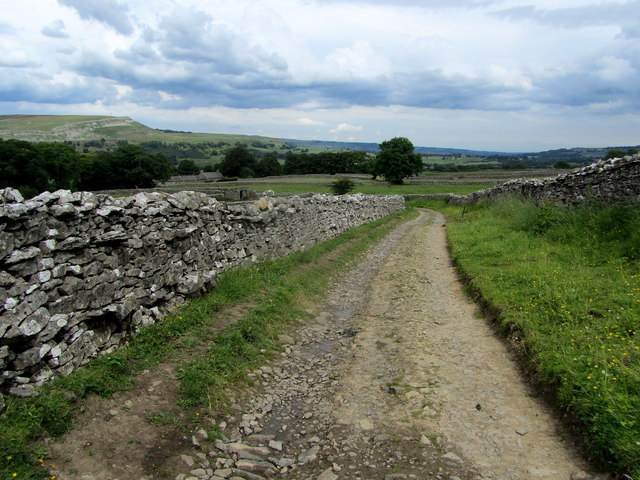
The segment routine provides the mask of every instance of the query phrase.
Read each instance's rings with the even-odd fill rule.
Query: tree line
[[[377,155],[373,156],[364,151],[347,151],[311,153],[301,153],[287,152],[282,166],[279,162],[275,153],[270,153],[258,158],[245,148],[237,147],[227,152],[223,160],[218,166],[218,170],[226,177],[246,178],[285,175],[326,174],[332,175],[337,173],[370,174],[375,178],[382,177],[392,183],[402,183],[403,179],[410,176],[419,174],[423,169],[422,157],[414,152],[414,146],[407,138],[397,137],[379,144],[380,150]]]
[[[0,139],[0,188],[11,187],[18,189],[27,198],[47,190],[52,191],[61,189],[94,191],[154,187],[159,182],[164,182],[176,173],[186,175],[200,173],[200,168],[193,160],[183,159],[175,167],[163,153],[150,152],[138,145],[124,143],[111,150],[87,153],[77,152],[71,144],[46,142],[35,143],[12,139],[6,140]],[[370,173],[374,178],[381,177],[392,183],[401,183],[405,177],[418,174],[423,170],[422,157],[414,152],[413,144],[407,138],[394,138],[380,144],[380,151],[375,157],[363,151],[350,151],[311,153],[287,153],[283,165],[279,160],[276,151],[257,156],[245,147],[237,146],[226,153],[221,163],[212,167],[218,170],[226,177],[246,178],[285,175],[352,173]]]
[[[166,181],[174,172],[174,168],[162,154],[154,154],[147,152],[139,146],[130,144],[122,145],[113,151],[107,151],[86,154],[77,152],[72,146],[65,143],[52,143],[48,142],[34,143],[12,139],[6,140],[0,139],[0,188],[11,187],[16,188],[27,198],[47,190],[52,191],[59,189],[80,190],[99,190],[154,187],[156,183]]]

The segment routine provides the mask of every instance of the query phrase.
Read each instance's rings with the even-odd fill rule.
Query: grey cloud
[[[65,23],[59,19],[42,28],[41,33],[46,36],[54,38],[68,38],[69,36],[65,31]]]
[[[16,30],[15,29],[12,25],[2,22],[0,22],[0,35],[11,35],[15,34]]]
[[[116,90],[107,82],[97,79],[87,82],[70,85],[53,80],[48,75],[36,75],[30,72],[18,71],[7,72],[4,68],[0,67],[0,102],[21,102],[44,103],[76,104],[81,103],[92,103],[99,99],[115,97]]]
[[[640,39],[640,22],[639,24],[633,25],[623,26],[621,30],[621,35],[620,33],[621,38],[624,38],[633,40]]]
[[[38,63],[29,59],[25,55],[14,57],[4,55],[0,55],[0,67],[3,67],[15,69],[25,69],[39,66]],[[12,77],[16,73],[12,74],[7,74]]]
[[[319,4],[330,3],[357,3],[375,5],[387,5],[393,7],[418,7],[428,9],[450,9],[461,8],[468,9],[485,7],[500,3],[500,0],[349,0],[345,2],[345,0],[317,0]]]
[[[241,36],[232,31],[225,25],[214,22],[212,17],[196,10],[181,10],[163,18],[160,24],[160,31],[156,33],[160,50],[167,59],[190,62],[198,64],[206,64],[213,68],[219,73],[234,75],[240,75],[247,71],[273,71],[284,72],[288,68],[285,60],[277,54],[264,51],[261,47],[247,44]]]
[[[611,105],[616,112],[621,113],[637,112],[640,107],[640,88],[637,83],[637,79],[640,74],[640,63],[636,59],[635,64],[629,64],[634,71],[628,74],[622,74],[613,79],[607,78],[606,71],[594,63],[585,63],[573,71],[553,76],[539,78],[534,81],[535,93],[531,99],[538,103],[578,107],[596,105],[602,106]]]
[[[128,8],[126,4],[122,4],[115,0],[57,0],[61,4],[70,7],[76,10],[81,18],[87,20],[95,20],[109,26],[118,32],[124,35],[131,35],[134,31],[133,25],[128,15]]]
[[[533,5],[495,11],[492,15],[502,18],[515,21],[533,21],[547,25],[564,28],[576,28],[588,26],[609,25],[618,25],[622,28],[636,27],[640,26],[640,0],[633,0],[623,3],[602,3],[580,7],[549,9],[539,9]]]

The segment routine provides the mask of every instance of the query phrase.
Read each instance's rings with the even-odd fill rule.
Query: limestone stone
[[[317,458],[319,451],[320,453],[320,448],[317,444],[309,449],[300,454],[298,458],[298,462],[302,465],[307,463],[314,462]]]
[[[320,474],[317,478],[317,480],[337,480],[338,476],[333,472],[332,468],[328,468]]]

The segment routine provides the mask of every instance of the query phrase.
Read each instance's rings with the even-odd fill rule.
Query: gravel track
[[[288,345],[281,358],[252,373],[257,388],[233,406],[238,413],[221,424],[226,437],[197,469],[187,470],[176,478],[253,478],[245,472],[268,478],[336,480],[341,479],[492,479],[497,480],[546,479],[578,480],[598,478],[581,459],[569,436],[563,435],[560,425],[524,382],[505,347],[464,294],[448,257],[443,217],[439,213],[422,211],[418,218],[397,228],[332,286],[325,303],[313,321],[282,339]],[[185,460],[197,463],[197,456]]]
[[[233,400],[232,413],[218,422],[223,439],[211,441],[203,429],[176,445],[170,478],[178,480],[219,479],[361,480],[370,479],[509,480],[536,479],[561,480],[603,480],[609,477],[595,473],[582,459],[568,434],[522,378],[507,349],[465,295],[449,259],[442,214],[422,210],[417,218],[399,226],[333,282],[323,304],[318,306],[313,319],[280,338],[286,347],[279,357],[251,373],[254,386]],[[85,461],[79,473],[58,478],[92,480],[157,479],[161,476],[131,467],[130,476],[93,471]]]

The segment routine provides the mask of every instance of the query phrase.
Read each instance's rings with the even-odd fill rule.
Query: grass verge
[[[37,439],[59,436],[73,427],[74,413],[81,408],[83,399],[91,394],[107,397],[134,384],[136,373],[171,357],[189,345],[188,338],[196,336],[217,321],[215,314],[225,308],[249,301],[255,306],[248,315],[225,329],[212,340],[209,348],[203,356],[183,365],[179,373],[184,398],[181,403],[186,407],[212,406],[224,400],[224,388],[245,377],[248,370],[259,363],[275,349],[277,335],[285,325],[305,316],[301,307],[321,292],[331,275],[343,269],[348,263],[385,235],[412,212],[402,212],[352,230],[303,252],[245,268],[231,270],[222,274],[216,288],[208,294],[187,303],[179,311],[160,322],[144,329],[132,339],[129,346],[109,355],[92,360],[87,366],[42,388],[40,395],[29,399],[7,398],[7,407],[0,417],[0,479],[48,479],[45,467],[46,447]]]
[[[592,205],[576,208],[548,204],[538,205],[516,199],[507,199],[491,204],[455,207],[436,202],[420,203],[444,212],[449,219],[448,235],[453,258],[471,290],[494,315],[498,326],[517,343],[521,354],[541,385],[548,387],[560,409],[567,411],[583,434],[590,455],[608,468],[632,478],[640,478],[640,279],[640,211],[636,205]]]

